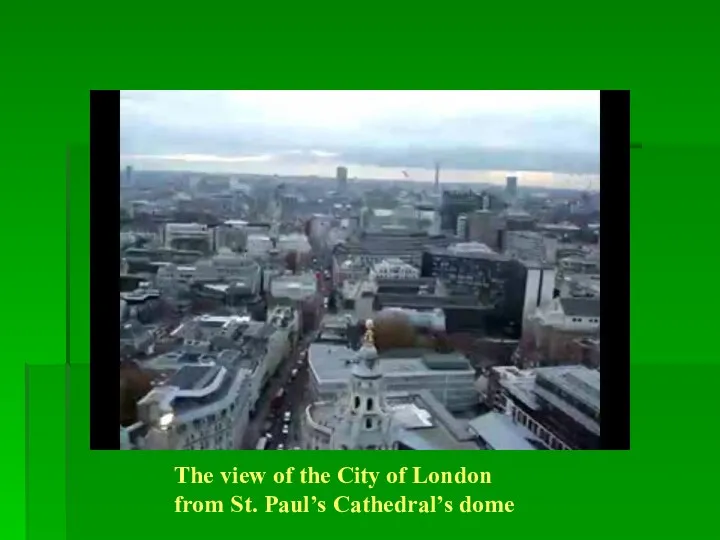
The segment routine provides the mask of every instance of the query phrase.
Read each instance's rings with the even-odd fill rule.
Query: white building
[[[178,370],[163,384],[156,387],[138,403],[139,418],[149,429],[142,445],[146,449],[200,450],[217,449],[239,449],[248,423],[252,403],[251,374],[244,366],[246,360],[241,351],[224,351],[217,356],[203,355],[190,364],[182,365],[182,358],[178,359]]]
[[[164,228],[163,238],[165,247],[171,248],[181,246],[184,242],[189,242],[194,245],[200,243],[205,245],[207,250],[211,250],[214,244],[214,235],[213,230],[204,224],[194,223],[167,223]]]
[[[537,310],[546,306],[552,301],[556,284],[556,272],[554,267],[542,263],[524,262],[527,270],[525,285],[525,293],[523,309],[523,320],[532,316]]]
[[[559,266],[560,272],[564,275],[577,274],[600,275],[600,259],[598,254],[594,254],[597,256],[577,257],[566,257],[559,261]]]
[[[370,274],[373,279],[418,279],[420,276],[420,270],[412,265],[405,262],[398,258],[389,258],[373,265]]]
[[[274,300],[285,299],[293,302],[297,302],[305,300],[313,296],[317,293],[318,289],[317,277],[312,273],[307,273],[277,276],[273,277],[270,283],[270,294]]]
[[[295,233],[291,234],[278,236],[276,247],[281,254],[286,254],[291,252],[295,252],[301,255],[308,255],[311,251],[311,246],[307,238],[304,234]]]
[[[303,419],[303,445],[305,449],[326,450],[427,450],[450,449],[475,450],[479,449],[476,436],[469,430],[466,422],[456,419],[427,391],[413,392],[388,392],[383,372],[377,367],[380,361],[372,339],[372,323],[368,322],[368,330],[362,348],[348,359],[352,366],[345,392],[336,399],[316,402],[307,407]]]
[[[456,236],[461,239],[467,239],[468,235],[468,215],[462,214],[458,216],[456,224]]]
[[[599,275],[585,274],[565,274],[559,276],[557,280],[557,287],[561,297],[590,298],[600,298],[601,283]]]
[[[158,288],[164,292],[180,288],[187,287],[196,280],[197,271],[196,266],[190,265],[177,265],[170,262],[159,267],[155,277],[155,283]]]
[[[525,261],[531,261],[555,264],[558,246],[558,240],[534,231],[507,231],[505,234],[505,250],[506,254]]]
[[[217,251],[223,248],[227,248],[233,251],[237,252],[245,249],[247,240],[247,227],[248,223],[244,221],[234,220],[225,221],[221,226],[215,228],[215,246]]]
[[[265,234],[252,233],[247,235],[246,248],[247,254],[250,256],[259,258],[267,256],[270,251],[274,249],[274,245],[272,240],[269,235]]]
[[[365,320],[373,317],[375,307],[374,304],[375,295],[377,291],[377,282],[369,277],[358,281],[344,281],[340,291],[342,299],[342,308],[353,312],[355,317],[359,320]]]
[[[543,308],[536,311],[532,320],[542,327],[551,327],[563,331],[589,333],[598,332],[600,325],[600,298],[560,298],[554,299]]]
[[[358,281],[364,279],[368,274],[368,269],[359,257],[355,257],[343,258],[333,257],[332,263],[333,265],[333,283],[337,286],[342,286],[345,281]]]
[[[221,248],[216,256],[196,262],[195,280],[203,282],[213,282],[220,281],[228,283],[244,282],[246,286],[254,292],[258,291],[260,286],[261,272],[261,267],[251,258],[244,255],[235,253],[226,248]]]
[[[450,411],[463,411],[477,404],[478,395],[474,385],[475,379],[475,371],[465,357],[456,353],[440,354],[423,350],[410,349],[385,352],[379,361],[377,369],[383,374],[385,387],[388,392],[402,392],[427,390]],[[347,391],[348,381],[351,374],[355,352],[345,345],[319,342],[310,345],[308,353],[310,388],[319,400],[334,400]]]

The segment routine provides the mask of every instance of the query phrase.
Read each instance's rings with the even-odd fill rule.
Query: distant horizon
[[[232,157],[205,155],[159,155],[121,156],[121,169],[130,166],[139,171],[162,171],[193,174],[205,174],[281,176],[334,179],[337,166],[347,167],[349,180],[378,181],[412,181],[420,183],[434,183],[435,169],[430,167],[393,167],[353,164],[333,160],[331,152],[315,151],[319,153],[315,162],[306,163],[290,162],[276,162],[270,154]],[[600,176],[595,174],[575,174],[558,172],[497,169],[462,169],[441,167],[440,182],[467,184],[479,183],[503,186],[507,176],[517,176],[519,185],[537,188],[550,188],[583,190],[588,189],[598,191],[600,187]]]
[[[335,166],[346,165],[357,178],[401,179],[403,169],[416,181],[431,181],[435,161],[439,161],[453,182],[502,182],[505,174],[520,174],[529,185],[586,186],[588,182],[599,188],[600,158],[600,91],[308,91],[130,91],[121,91],[120,114],[120,153],[123,160],[145,169],[182,168],[230,174],[274,174],[312,176],[333,176]]]

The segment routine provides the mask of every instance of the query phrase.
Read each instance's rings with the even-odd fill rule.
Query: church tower
[[[369,319],[366,323],[366,332],[353,369],[346,401],[340,413],[340,420],[335,427],[330,442],[330,449],[339,450],[387,450],[392,448],[394,431],[392,419],[386,408],[382,376],[377,366],[378,356],[374,343],[373,323]]]

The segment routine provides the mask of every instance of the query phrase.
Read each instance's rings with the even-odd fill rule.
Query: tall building
[[[497,213],[486,209],[481,210],[477,210],[469,214],[467,218],[467,240],[475,242],[481,242],[493,249],[499,249],[501,246],[500,234],[502,230],[502,225]]]
[[[347,188],[348,174],[348,170],[345,166],[341,166],[336,168],[336,178],[339,191],[343,191]]]
[[[468,235],[468,216],[465,214],[460,214],[457,219],[456,230],[456,236],[463,241],[467,239]]]
[[[440,166],[439,162],[436,162],[435,165],[434,189],[434,190],[437,194],[439,192],[440,180]]]
[[[127,166],[125,170],[125,182],[127,186],[132,186],[133,176],[133,170],[132,166]]]
[[[511,204],[515,202],[517,198],[517,192],[518,180],[516,176],[508,176],[506,179],[505,195],[506,193],[507,202]]]

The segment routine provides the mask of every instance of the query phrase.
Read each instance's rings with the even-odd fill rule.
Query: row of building
[[[177,341],[177,347],[172,351],[141,362],[142,370],[152,375],[154,388],[138,402],[138,421],[130,426],[121,427],[120,435],[123,449],[236,449],[241,447],[246,428],[266,385],[297,342],[299,327],[298,312],[289,306],[277,306],[271,310],[267,322],[259,322],[243,316],[199,316],[183,322],[172,333],[170,338]]]

